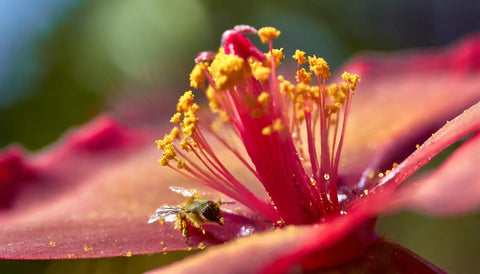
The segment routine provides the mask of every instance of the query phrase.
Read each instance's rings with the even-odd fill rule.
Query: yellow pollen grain
[[[314,54],[313,57],[308,57],[308,59],[310,67],[310,71],[312,71],[316,75],[321,77],[324,79],[328,79],[331,75],[329,67],[326,61],[322,58],[317,58]]]
[[[310,182],[312,186],[315,186],[316,184],[316,180],[312,178],[310,178]]]
[[[358,83],[360,79],[359,75],[355,74],[353,75],[349,74],[351,73],[345,72],[342,74],[342,78],[351,85],[350,86],[350,87],[352,91],[355,90],[356,86]]]
[[[176,113],[171,117],[170,122],[172,123],[176,123],[180,122],[181,114],[182,113],[178,112]]]
[[[202,242],[201,241],[198,245],[198,248],[201,249],[205,249],[205,244]]]
[[[378,175],[379,179],[380,178],[384,177],[384,173],[380,172]]]
[[[177,105],[177,111],[183,113],[187,112],[191,107],[193,103],[194,98],[193,94],[191,90],[187,91],[179,98]]]
[[[197,63],[190,74],[190,85],[191,87],[196,89],[205,87],[205,74],[204,72],[205,68],[205,64],[201,63]]]
[[[297,82],[299,82],[308,85],[310,83],[311,79],[312,72],[305,72],[307,71],[303,68],[296,72],[296,77],[295,75]]]
[[[55,247],[56,246],[56,242],[54,241],[50,241],[49,244],[51,247]]]
[[[279,49],[273,49],[272,52],[273,52],[274,66],[276,68],[278,68],[281,63],[281,61],[280,60],[284,58],[283,49],[283,48]],[[269,51],[266,55],[266,59],[269,60],[271,59],[271,54]]]
[[[368,195],[368,189],[365,189],[364,191],[364,195]]]
[[[93,247],[84,246],[84,251],[87,252],[94,250],[93,249]]]
[[[183,159],[179,159],[177,162],[177,168],[180,169],[184,169],[185,167],[185,160]]]
[[[264,127],[261,132],[261,134],[267,136],[272,134],[273,133],[273,129],[271,125]]]
[[[295,88],[295,86],[291,83],[290,82],[285,80],[286,81],[281,81],[279,87],[280,85],[280,90],[292,99],[291,97],[294,97],[293,92]]]
[[[217,90],[225,90],[233,87],[248,76],[248,72],[245,67],[244,61],[242,58],[235,55],[217,55],[210,67],[210,70],[214,80]]]
[[[375,176],[375,171],[374,173],[373,171],[369,173],[368,176],[369,179],[373,179]]]
[[[305,56],[305,52],[297,49],[295,52],[296,53],[292,56],[293,58],[293,59],[297,60],[297,61],[299,65],[307,62],[307,60]]]
[[[271,70],[269,67],[265,67],[262,63],[258,62],[253,62],[251,65],[252,73],[255,79],[259,80],[260,81],[264,81],[268,80],[271,72]]]
[[[193,249],[190,247],[189,247],[185,250],[190,251]]]
[[[258,30],[258,35],[263,43],[266,43],[272,41],[273,39],[278,37],[281,33],[280,31],[272,27],[264,27]]]
[[[334,98],[338,96],[339,90],[339,88],[337,84],[335,83],[333,83],[327,87],[326,92],[328,95],[334,97]]]
[[[132,256],[132,252],[130,251],[129,251],[124,255],[127,257],[131,257]]]
[[[420,146],[419,144],[416,144],[416,145],[417,150]]]
[[[330,175],[328,174],[324,174],[324,178],[325,180],[329,180],[330,179]]]
[[[258,103],[264,105],[262,104],[266,104],[270,103],[270,95],[266,92],[265,91],[263,92],[257,97],[257,101]]]
[[[274,131],[278,131],[278,132],[283,130],[285,128],[281,119],[279,118],[277,119],[276,119],[272,125],[272,127]]]
[[[175,139],[179,138],[179,128],[177,127],[173,127],[171,131],[168,136],[168,137],[172,139],[172,142],[174,138]]]

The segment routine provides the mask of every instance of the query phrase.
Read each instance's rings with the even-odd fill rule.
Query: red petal
[[[168,190],[168,185],[192,186],[189,182],[182,176],[156,164],[159,153],[155,148],[154,139],[161,134],[139,128],[134,131],[118,124],[111,119],[103,117],[69,135],[59,146],[49,149],[39,155],[25,157],[17,150],[8,151],[0,157],[0,187],[8,192],[1,192],[7,202],[0,212],[0,258],[23,259],[81,258],[115,256],[149,253],[188,248],[180,231],[174,230],[172,223],[147,225],[148,218],[161,204],[168,203],[174,204],[183,202],[184,198]],[[206,246],[221,243],[243,234],[247,234],[264,229],[266,223],[252,221],[248,218],[232,214],[225,214],[225,225],[221,227],[217,225],[205,225],[207,234],[203,235],[197,230],[192,230],[188,245],[196,249],[201,242]],[[218,198],[218,194],[212,194],[212,199]]]
[[[393,272],[432,273],[444,273],[442,270],[407,249],[395,244],[389,243],[381,239],[377,240],[369,247],[364,247],[357,255],[355,261],[347,260],[347,264],[337,265],[342,254],[338,254],[332,246],[338,239],[345,238],[345,233],[351,229],[353,218],[347,217],[342,217],[331,223],[312,226],[292,226],[282,230],[276,230],[272,232],[258,234],[236,240],[228,244],[211,248],[201,253],[160,269],[154,270],[148,273],[208,273],[212,271],[219,273],[286,273],[308,271],[324,273],[330,271],[337,273],[349,272],[362,273],[389,273]],[[353,241],[348,248],[359,251]],[[335,267],[326,267],[329,259],[333,259],[330,265]],[[344,253],[348,253],[349,249],[343,249]],[[310,249],[313,245],[317,248]],[[343,254],[346,258],[349,254]],[[333,251],[333,255],[328,254]]]
[[[290,226],[284,229],[279,229],[265,233],[259,233],[251,236],[238,239],[225,245],[213,247],[197,255],[188,258],[161,269],[155,270],[150,273],[208,273],[213,270],[218,273],[234,273],[285,272],[292,267],[299,267],[306,255],[310,254],[314,251],[325,250],[348,233],[357,222],[355,218],[347,217],[341,217],[332,222],[311,226]],[[338,263],[338,256],[332,262],[319,257],[321,264],[334,265]],[[349,247],[358,251],[353,241]],[[361,249],[362,253],[366,247],[362,245]]]
[[[463,112],[463,113],[447,124],[435,133],[411,155],[406,159],[395,169],[381,180],[378,186],[373,191],[387,187],[395,187],[397,186],[421,167],[427,163],[440,152],[471,131],[480,129],[480,102]],[[470,161],[475,162],[475,157],[470,159]]]
[[[400,162],[415,150],[415,145],[422,142],[448,120],[453,118],[467,108],[480,100],[480,35],[477,34],[455,45],[442,49],[416,50],[391,54],[370,54],[355,58],[344,70],[360,74],[361,80],[355,93],[344,145],[341,173],[359,175],[368,165],[383,170],[390,169],[393,162]]]
[[[397,244],[391,243],[379,238],[373,245],[369,247],[361,257],[354,261],[336,268],[323,270],[326,273],[406,273],[447,273],[413,252]]]
[[[432,174],[416,181],[410,186],[402,192],[402,197],[409,207],[430,213],[437,214],[458,214],[471,212],[472,210],[480,208],[480,169],[477,167],[480,162],[480,134],[478,133],[459,148]]]

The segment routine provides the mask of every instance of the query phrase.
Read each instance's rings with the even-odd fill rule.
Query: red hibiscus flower
[[[192,87],[204,89],[211,109],[218,117],[209,128],[190,91],[181,97],[171,122],[179,124],[156,145],[164,152],[160,162],[171,169],[156,167],[151,163],[158,157],[150,142],[161,133],[148,128],[127,128],[106,117],[100,118],[89,125],[70,134],[63,142],[43,153],[26,157],[20,148],[11,148],[0,156],[1,222],[0,257],[10,259],[86,258],[140,254],[205,247],[225,243],[160,271],[208,272],[213,265],[218,272],[279,272],[326,269],[341,267],[369,271],[405,270],[442,271],[408,250],[381,239],[375,233],[375,217],[382,213],[408,207],[439,214],[456,214],[476,209],[480,190],[474,164],[480,160],[480,77],[480,38],[473,37],[452,49],[385,56],[362,56],[346,65],[343,81],[331,80],[329,68],[325,60],[297,51],[294,56],[298,65],[296,76],[289,79],[276,73],[284,53],[280,50],[274,50],[272,40],[281,33],[273,28],[261,28],[257,35],[271,47],[267,54],[262,53],[245,37],[258,31],[248,26],[238,26],[224,33],[219,53],[202,52],[196,59],[197,63],[190,76]],[[208,199],[216,200],[222,192],[222,201],[236,201],[235,205],[212,202],[223,209],[222,216],[202,211],[200,219],[187,218],[189,202],[179,206],[183,198],[170,190],[169,185],[193,188]],[[460,139],[464,142],[435,172],[416,177],[406,185],[401,183],[441,151]],[[171,212],[177,224],[147,223],[148,217],[163,203],[177,209]]]

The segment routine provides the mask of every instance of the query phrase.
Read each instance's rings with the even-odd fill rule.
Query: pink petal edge
[[[432,174],[411,182],[407,188],[401,192],[399,199],[404,199],[409,208],[419,211],[437,215],[452,215],[465,214],[480,208],[480,169],[477,167],[480,162],[480,134],[478,131],[477,134],[469,139],[460,147],[436,170]]]
[[[416,171],[427,163],[440,152],[470,132],[480,129],[480,101],[478,103],[467,109],[461,114],[451,121],[447,122],[443,127],[436,132],[411,155],[401,163],[391,172],[382,179],[377,187],[372,191],[374,192],[387,187],[396,187],[410,176]]]

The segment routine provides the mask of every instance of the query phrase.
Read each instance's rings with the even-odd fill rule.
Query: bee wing
[[[165,205],[160,208],[159,207],[153,215],[152,215],[148,221],[149,224],[153,223],[162,218],[167,217],[171,215],[181,213],[185,211],[185,210],[178,206],[175,206]],[[169,219],[165,221],[173,221],[174,219]]]
[[[169,186],[170,190],[179,194],[180,194],[185,197],[193,197],[195,194],[195,192],[189,190],[182,187],[176,186]]]

